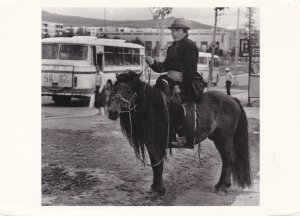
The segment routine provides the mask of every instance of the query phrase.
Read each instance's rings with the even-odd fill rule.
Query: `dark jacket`
[[[182,71],[183,73],[183,82],[184,86],[190,86],[195,77],[198,77],[199,75],[197,72],[198,54],[198,50],[196,45],[189,39],[185,38],[177,42],[174,41],[172,45],[167,49],[167,55],[164,62],[157,62],[156,60],[154,64],[150,66],[155,72],[161,73],[170,70]]]

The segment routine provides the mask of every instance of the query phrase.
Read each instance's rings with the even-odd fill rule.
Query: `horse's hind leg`
[[[221,175],[219,181],[215,186],[214,192],[222,191],[226,193],[228,192],[228,189],[231,185],[231,177],[233,165],[234,165],[235,155],[233,143],[233,139],[232,138],[228,138],[224,140],[220,139],[220,137],[214,137],[214,142],[220,154],[222,161],[222,166]]]

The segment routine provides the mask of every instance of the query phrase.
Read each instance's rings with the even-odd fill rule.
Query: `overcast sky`
[[[107,20],[137,20],[152,19],[152,16],[148,8],[144,7],[140,8],[124,8],[108,7],[105,8]],[[204,24],[213,25],[214,23],[214,12],[213,8],[188,8],[178,7],[173,9],[172,13],[168,16],[183,17],[187,19],[196,21]],[[43,10],[53,13],[64,15],[69,15],[100,19],[104,19],[104,8],[71,8],[63,7],[57,8],[51,7],[53,8],[43,8]],[[218,26],[225,28],[235,28],[237,20],[237,8],[227,8],[223,13],[218,22]],[[240,8],[240,26],[244,27],[246,20],[245,13],[247,8]],[[256,28],[259,28],[259,9],[257,8],[254,16],[256,24]]]

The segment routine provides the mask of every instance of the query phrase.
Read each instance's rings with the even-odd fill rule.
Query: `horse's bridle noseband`
[[[125,98],[120,94],[114,94],[111,99],[112,101],[115,100],[122,102],[124,102],[126,105],[126,109],[125,111],[121,111],[121,113],[125,113],[125,112],[127,113],[132,111],[132,109],[135,113],[136,111],[136,100],[135,100],[137,95],[135,91],[134,93],[130,99],[128,100]]]

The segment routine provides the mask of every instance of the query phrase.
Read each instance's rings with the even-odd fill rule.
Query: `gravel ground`
[[[42,121],[42,205],[93,206],[110,205],[108,206],[129,205],[226,205],[231,205],[238,195],[245,193],[241,188],[233,187],[227,196],[220,194],[212,194],[212,190],[219,177],[221,166],[220,157],[212,142],[206,139],[202,144],[201,165],[199,163],[197,149],[193,150],[181,149],[173,150],[173,155],[169,155],[165,163],[164,178],[168,194],[159,197],[149,189],[152,182],[152,171],[150,167],[144,167],[136,157],[133,151],[122,134],[118,122],[109,121],[106,116],[84,116],[75,118],[46,119]],[[259,171],[259,119],[249,119],[249,124],[252,171],[254,175]],[[253,202],[259,204],[259,199]],[[192,203],[191,200],[198,200]]]

